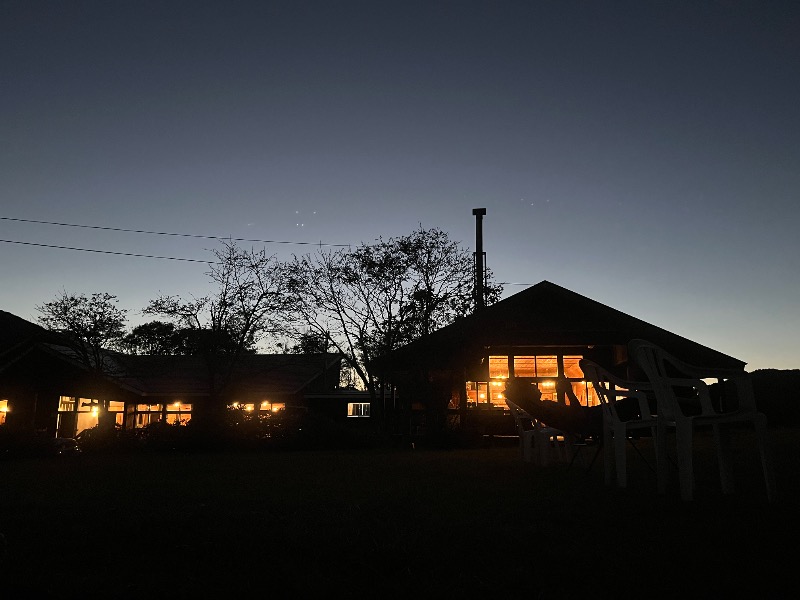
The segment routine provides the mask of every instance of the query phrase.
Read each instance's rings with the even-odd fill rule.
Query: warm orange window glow
[[[74,397],[60,396],[59,411],[69,411],[71,412],[75,410],[75,405],[76,401]]]
[[[558,365],[556,356],[536,356],[536,377],[558,377]]]
[[[6,422],[6,416],[9,411],[8,400],[2,399],[4,400],[0,400],[0,426]]]
[[[513,360],[515,378],[516,377],[532,378],[536,376],[535,356],[515,356]]]
[[[579,361],[581,360],[582,356],[564,356],[563,359],[565,377],[570,378],[583,378],[584,375],[579,365]]]
[[[474,406],[477,402],[477,382],[467,381],[466,384],[466,390],[467,406]]]
[[[348,403],[347,417],[370,417],[370,403]]]
[[[508,356],[489,356],[489,378],[509,378],[509,371]]]

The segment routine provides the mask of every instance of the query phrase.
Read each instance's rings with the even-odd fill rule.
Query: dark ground
[[[602,456],[590,472],[560,465],[543,469],[521,461],[513,441],[497,441],[492,447],[460,450],[390,449],[382,450],[209,453],[150,453],[0,460],[0,527],[6,546],[0,567],[0,598],[226,598],[235,596],[344,598],[497,598],[521,593],[529,599],[606,598],[782,597],[797,584],[798,574],[793,547],[799,530],[800,429],[771,430],[780,501],[768,505],[752,434],[744,430],[735,436],[737,493],[722,497],[708,435],[698,439],[696,500],[681,503],[675,473],[666,497],[656,495],[654,474],[631,452],[628,490],[604,487]]]

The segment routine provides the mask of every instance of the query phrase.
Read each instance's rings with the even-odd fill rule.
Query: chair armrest
[[[619,408],[617,405],[619,402],[627,399],[631,400],[635,400],[638,406],[639,414],[639,419],[646,419],[651,417],[651,413],[650,408],[646,394],[642,391],[636,390],[617,390],[612,393],[613,397],[613,401],[608,406],[615,420],[625,422],[636,418],[619,414]]]

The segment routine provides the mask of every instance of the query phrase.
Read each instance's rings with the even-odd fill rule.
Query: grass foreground
[[[0,598],[227,598],[245,594],[263,597],[372,598],[430,597],[494,598],[521,593],[532,599],[715,597],[750,595],[775,598],[796,581],[792,547],[798,528],[800,429],[774,429],[770,431],[780,499],[768,505],[752,434],[743,430],[735,435],[737,491],[732,496],[721,496],[710,436],[700,435],[696,448],[697,491],[694,502],[681,502],[674,471],[667,495],[656,495],[654,475],[634,452],[629,455],[629,487],[624,490],[604,486],[602,455],[588,472],[579,465],[540,467],[520,461],[516,440],[497,441],[485,448],[443,450],[402,448],[338,451],[86,454],[75,456],[0,461],[0,532],[5,538],[0,551]],[[648,457],[649,440],[639,441]]]

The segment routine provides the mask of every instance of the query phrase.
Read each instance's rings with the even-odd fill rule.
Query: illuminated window
[[[513,360],[514,362],[514,373],[515,377],[532,378],[536,376],[535,356],[515,356]]]
[[[558,364],[556,356],[536,356],[536,377],[558,377]]]
[[[281,410],[285,409],[285,402],[276,403],[268,401],[262,401],[259,406],[261,411],[277,412]]]
[[[505,381],[494,381],[490,382],[466,382],[467,408],[479,407],[486,408],[492,405],[502,407],[506,406],[504,401]]]
[[[489,399],[488,390],[488,383],[484,382],[477,382],[477,397],[478,403],[488,403]]]
[[[596,406],[599,402],[594,390],[590,383],[583,381],[576,382],[571,382],[572,390],[575,395],[583,406]]]
[[[563,359],[565,377],[570,378],[577,378],[582,379],[584,375],[579,365],[579,361],[581,360],[582,356],[564,356]]]
[[[370,403],[348,403],[347,414],[348,417],[370,417]]]
[[[2,399],[4,400],[0,400],[0,426],[6,422],[6,416],[9,411],[8,404],[8,400]]]
[[[505,407],[505,393],[504,395],[506,381],[491,381],[488,386],[489,394],[489,399],[492,405]]]
[[[478,386],[477,382],[470,381],[466,382],[466,387],[467,407],[473,407],[476,405],[478,398],[478,392],[477,390]]]
[[[539,383],[538,387],[541,393],[541,399],[546,400],[557,401],[556,388],[556,382],[553,380],[546,380]]]
[[[161,421],[162,417],[162,406],[160,403],[154,404],[146,404],[137,404],[135,409],[134,426],[136,428],[142,428],[154,423]]]
[[[60,396],[58,415],[56,425],[59,436],[66,437],[73,437],[82,431],[96,426],[99,422],[98,415],[100,408],[99,400],[94,399]],[[110,401],[108,405],[108,411],[113,417],[116,424],[122,426],[124,418],[124,402]]]
[[[489,378],[508,378],[509,376],[508,356],[489,356]]]
[[[185,425],[190,420],[191,416],[192,405],[179,401],[179,400],[166,405],[167,411],[166,418],[166,422],[170,424],[176,424]]]

